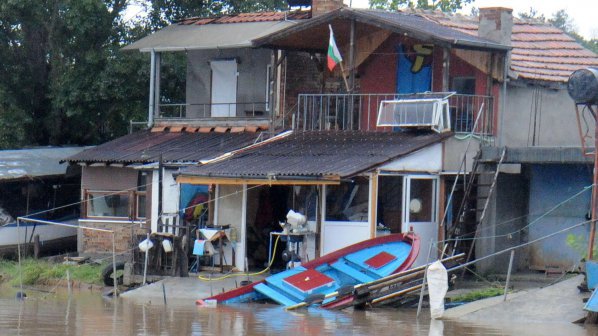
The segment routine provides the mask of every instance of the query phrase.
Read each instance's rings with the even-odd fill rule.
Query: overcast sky
[[[530,7],[532,7],[549,19],[554,13],[561,9],[565,9],[572,19],[577,31],[587,38],[598,38],[598,0],[570,0],[566,1],[560,0],[474,0],[472,5],[476,7],[504,7],[513,8],[515,15],[521,12],[528,12]],[[347,4],[352,3],[353,7],[369,8],[369,0],[343,0]],[[463,14],[469,14],[471,9],[471,5],[463,10]]]

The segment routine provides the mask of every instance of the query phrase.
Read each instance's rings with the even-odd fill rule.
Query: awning
[[[278,31],[288,27],[294,25],[294,21],[274,21],[270,22],[250,22],[223,24],[190,25],[176,24],[166,27],[155,33],[139,40],[123,48],[123,50],[138,50],[142,52],[149,52],[153,50],[158,52],[165,51],[180,51],[193,50],[216,49],[243,48],[252,47],[252,40]]]
[[[176,179],[181,183],[204,184],[284,184],[288,185],[323,184],[338,184],[342,180],[368,172],[381,165],[429,146],[442,141],[450,136],[451,132],[439,134],[434,132],[374,132],[352,131],[293,131],[291,134],[243,149],[237,151],[233,154],[201,165],[181,168]]]
[[[61,164],[60,162],[70,156],[83,151],[87,147],[46,147],[42,148],[15,150],[6,150],[0,151],[0,180],[6,181],[38,177],[62,175],[67,172],[68,164]]]

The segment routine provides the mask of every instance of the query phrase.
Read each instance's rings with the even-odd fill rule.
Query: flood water
[[[598,329],[563,323],[543,324],[530,322],[522,325],[505,324],[486,326],[443,321],[430,321],[427,311],[416,320],[416,309],[376,309],[363,311],[351,310],[338,312],[315,309],[286,312],[276,305],[256,305],[220,306],[216,308],[197,308],[191,298],[188,302],[169,302],[166,306],[161,303],[148,305],[138,304],[128,300],[103,298],[100,293],[83,290],[74,291],[71,297],[62,289],[55,293],[26,290],[28,297],[24,302],[15,299],[16,289],[0,285],[0,335],[30,335],[34,336],[67,335],[282,335],[483,335],[598,335]]]

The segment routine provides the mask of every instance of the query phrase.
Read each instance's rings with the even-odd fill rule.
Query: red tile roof
[[[590,66],[598,66],[598,55],[586,49],[565,33],[559,29],[546,23],[530,20],[514,18],[512,37],[511,69],[518,77],[523,79],[556,82],[566,82],[572,72],[578,69]],[[478,23],[478,17],[444,14],[439,12],[423,11],[417,11],[422,15],[445,26],[473,35],[477,35]]]
[[[216,17],[206,18],[192,18],[184,19],[178,23],[182,25],[195,25],[218,24],[236,23],[259,22],[268,22],[288,20],[299,20],[311,18],[311,11],[295,11],[293,12],[263,12],[245,13],[225,15]]]

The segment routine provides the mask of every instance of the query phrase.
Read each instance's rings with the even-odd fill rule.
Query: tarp
[[[428,267],[426,273],[429,296],[431,316],[432,319],[436,319],[441,318],[444,313],[444,302],[448,287],[448,274],[444,266],[440,261],[436,261]]]

